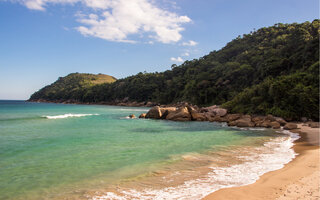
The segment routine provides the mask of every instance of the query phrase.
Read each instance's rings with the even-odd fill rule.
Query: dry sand
[[[282,169],[264,174],[258,181],[253,184],[246,186],[222,189],[211,194],[205,197],[204,200],[283,200],[316,200],[320,199],[320,185],[319,155],[319,128],[311,128],[298,123],[298,129],[294,132],[299,132],[301,137],[296,143],[294,149],[299,155],[291,162],[286,165]]]

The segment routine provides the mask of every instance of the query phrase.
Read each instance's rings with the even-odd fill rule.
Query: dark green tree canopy
[[[31,100],[43,99],[50,100],[67,100],[71,98],[81,102],[110,102],[127,98],[131,101],[151,101],[166,104],[182,101],[187,101],[194,104],[203,105],[222,104],[233,112],[264,114],[269,114],[295,119],[302,117],[309,117],[317,121],[319,117],[319,19],[312,22],[285,24],[281,23],[240,36],[230,42],[219,51],[214,51],[200,58],[185,62],[179,66],[172,65],[170,70],[160,73],[141,73],[110,83],[92,84],[86,83],[70,87],[65,85],[59,86],[59,80],[55,83],[42,89],[31,96]]]

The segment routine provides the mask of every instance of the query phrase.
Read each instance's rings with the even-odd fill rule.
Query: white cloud
[[[188,16],[181,16],[175,13],[160,8],[155,5],[154,1],[150,0],[10,0],[13,1],[18,1],[23,4],[29,9],[40,10],[44,11],[50,4],[71,4],[80,3],[91,9],[89,14],[85,15],[80,11],[81,15],[77,15],[79,21],[82,25],[75,28],[83,35],[96,37],[111,41],[126,42],[134,42],[129,36],[137,34],[142,34],[147,33],[149,36],[157,41],[164,43],[174,43],[180,41],[182,37],[181,32],[185,29],[181,26],[192,21]],[[196,42],[192,41],[189,41],[191,45]]]
[[[180,57],[174,58],[176,57],[171,57],[170,60],[174,62],[184,62],[184,60]]]
[[[196,46],[198,43],[192,40],[187,41],[189,42],[184,42],[183,41],[182,46]]]
[[[184,53],[180,56],[184,56],[187,57],[191,55],[187,52]]]

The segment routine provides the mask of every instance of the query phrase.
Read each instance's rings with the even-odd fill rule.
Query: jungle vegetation
[[[180,65],[172,65],[170,70],[159,73],[140,73],[122,79],[96,83],[92,79],[94,75],[71,74],[65,77],[33,94],[29,100],[43,99],[48,100],[66,100],[71,99],[81,102],[110,102],[126,98],[131,101],[144,102],[150,101],[166,104],[185,101],[202,106],[216,104],[228,108],[231,112],[255,114],[271,114],[292,119],[299,119],[304,116],[319,121],[319,19],[312,22],[285,24],[279,23],[269,27],[261,28],[255,31],[237,37],[220,50],[212,52],[198,59],[187,61]]]

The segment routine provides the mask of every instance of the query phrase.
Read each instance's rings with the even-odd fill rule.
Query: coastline
[[[280,186],[276,185],[276,187],[272,181],[270,188],[266,190],[263,187],[265,186],[265,182],[263,180],[261,185],[262,189],[258,188],[259,189],[251,189],[257,194],[251,195],[250,193],[244,192],[245,196],[241,197],[244,199],[250,199],[247,194],[250,194],[250,198],[252,195],[252,199],[259,199],[263,198],[270,199],[276,199],[282,195],[284,197],[291,195],[292,191],[287,192],[287,188],[292,187],[296,187],[295,183],[302,178],[303,178],[304,183],[310,182],[310,179],[314,179],[313,183],[319,179],[313,178],[317,170],[310,172],[310,170],[305,170],[304,166],[302,165],[294,168],[297,169],[288,177],[280,177],[280,179],[290,179],[290,182],[281,182]],[[288,166],[292,165],[296,160],[302,156],[306,155],[310,155],[306,152],[314,152],[313,155],[309,159],[301,161],[300,163],[305,165],[305,164],[313,161],[315,157],[319,155],[318,150],[320,148],[311,146],[312,145],[316,145],[314,141],[318,141],[320,140],[309,136],[315,136],[315,134],[308,134],[310,131],[315,130],[319,131],[319,129],[312,129],[306,126],[301,131],[297,130],[290,130],[293,132],[297,132],[301,135],[301,139],[295,142],[294,148],[295,152],[301,154],[298,156],[291,162],[281,169],[274,172],[280,171]],[[309,173],[305,173],[297,178],[295,177],[293,181],[291,175],[301,174],[300,171]],[[257,182],[250,185],[254,185],[257,183],[262,181],[259,180],[266,176],[266,174],[272,174],[272,171],[261,176]],[[232,199],[241,199],[237,193],[236,195],[229,198]],[[264,194],[266,196],[259,196],[257,197],[253,195],[259,195],[264,193],[262,192],[267,191],[269,193]],[[269,195],[270,191],[273,191],[272,195],[276,194],[277,195],[282,194],[279,196],[274,197]],[[315,166],[314,163],[309,164],[314,167],[319,168],[319,165]],[[274,191],[275,187],[281,191]],[[228,199],[223,195],[221,199]],[[215,190],[208,190],[208,193]],[[214,194],[218,193],[220,190],[214,193]],[[308,194],[306,190],[304,194]],[[212,199],[220,199],[216,197]],[[271,175],[272,178],[275,175]],[[220,189],[223,190],[228,190],[226,189]],[[289,198],[292,199],[297,199],[295,198]],[[319,142],[316,144],[319,145]],[[241,188],[243,187],[238,187]],[[234,188],[229,188],[232,189]]]
[[[269,199],[276,199],[280,200],[293,199],[319,199],[319,181],[320,177],[319,172],[319,128],[312,128],[298,124],[299,129],[293,130],[291,131],[298,133],[302,137],[295,142],[294,151],[298,154],[296,158],[281,169],[267,173],[261,176],[258,181],[252,184],[244,186],[221,189],[206,196],[203,200],[226,200],[231,199],[246,200]]]

